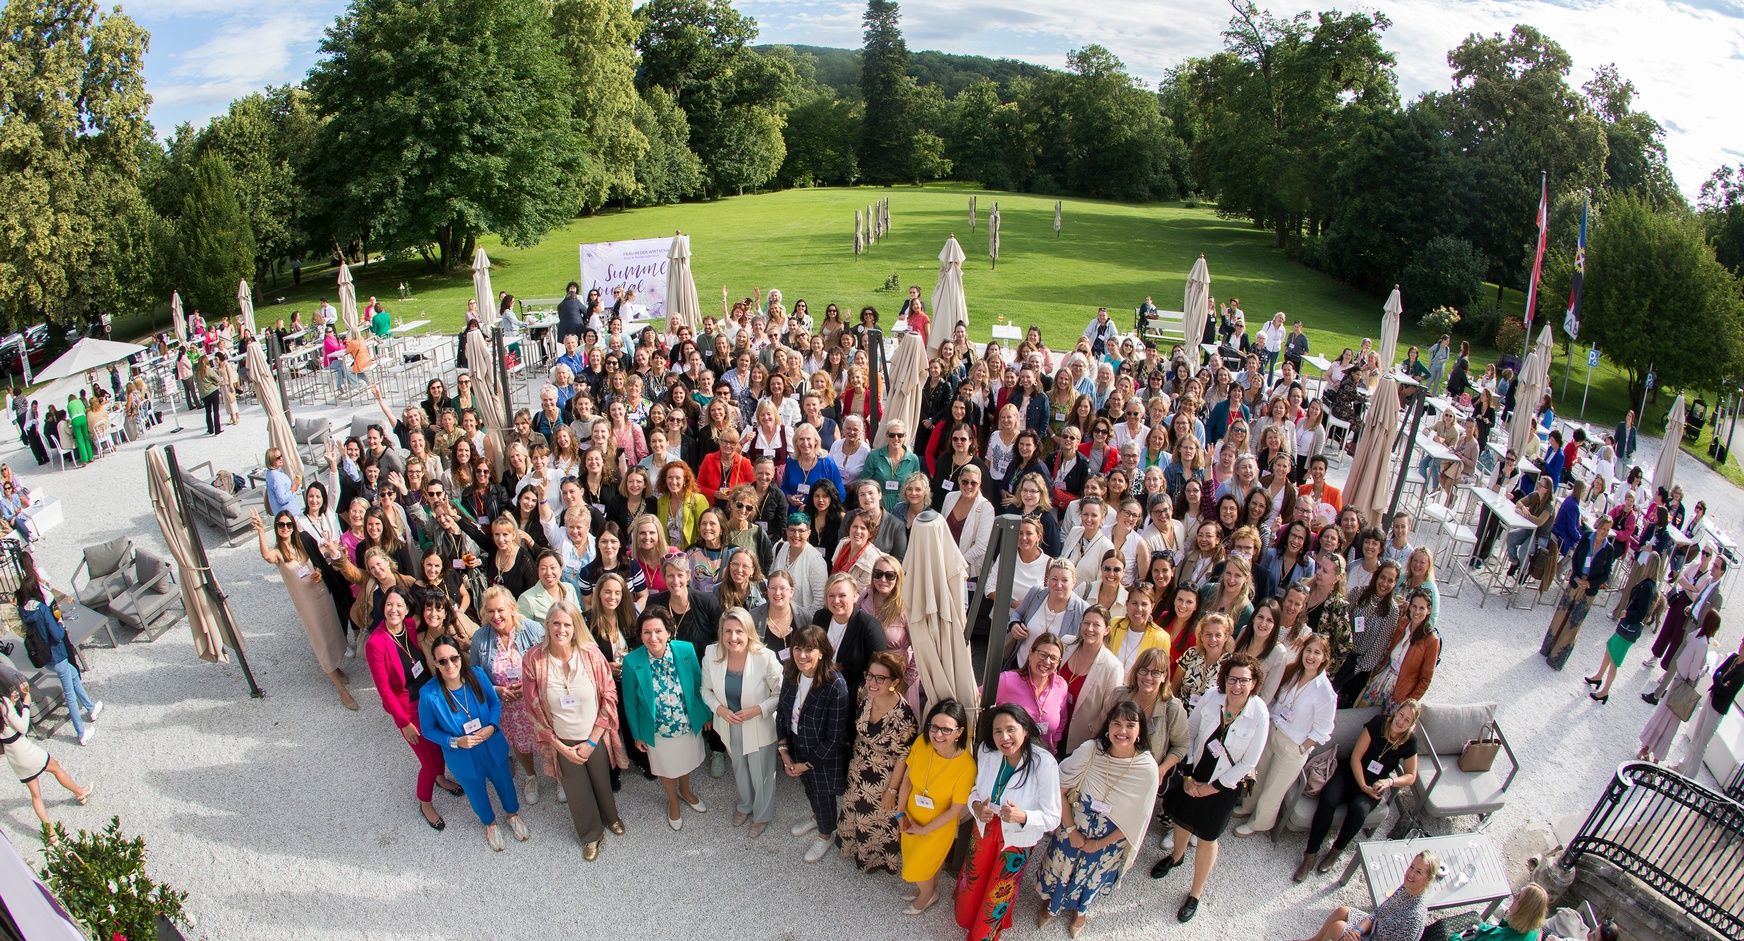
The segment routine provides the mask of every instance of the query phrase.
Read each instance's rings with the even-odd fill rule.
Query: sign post
[[[1599,353],[1595,346],[1589,348],[1586,359],[1587,369],[1581,412],[1583,419],[1590,388],[1591,371],[1599,364]],[[1566,373],[1565,375],[1565,389],[1566,387]]]

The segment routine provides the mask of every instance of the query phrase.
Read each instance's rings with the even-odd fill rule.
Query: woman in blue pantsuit
[[[518,816],[519,806],[510,768],[508,743],[500,733],[502,703],[488,677],[479,668],[466,664],[460,640],[446,635],[435,642],[432,649],[438,682],[426,684],[419,699],[420,734],[441,747],[448,771],[461,785],[484,827],[487,841],[493,850],[500,851],[505,847],[496,826],[496,818],[485,783],[494,786],[516,840],[525,841],[530,833]]]

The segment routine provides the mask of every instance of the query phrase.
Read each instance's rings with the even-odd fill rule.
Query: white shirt
[[[863,441],[860,448],[850,456],[843,451],[845,439],[839,437],[829,450],[829,456],[837,463],[845,486],[850,486],[860,478],[864,466],[872,448]],[[842,499],[846,499],[845,495],[838,495]]]
[[[1288,331],[1283,325],[1273,322],[1269,322],[1259,330],[1259,337],[1264,343],[1267,351],[1276,353],[1281,351]]]
[[[827,628],[827,633],[833,650],[839,650],[845,635],[847,625],[846,621],[839,621],[832,619]]]
[[[1150,428],[1142,424],[1136,432],[1130,430],[1127,422],[1123,421],[1114,426],[1111,446],[1117,450],[1129,441],[1135,441],[1142,446],[1148,438]]]
[[[1039,745],[1032,750],[1029,769],[1012,774],[1000,796],[999,804],[1012,803],[1027,813],[1023,826],[1000,821],[1004,846],[1015,848],[1034,846],[1059,825],[1061,817],[1061,794],[1057,761]],[[970,801],[990,801],[1004,757],[995,749],[980,746],[976,752],[977,774]]]
[[[799,723],[799,718],[804,704],[814,683],[813,678],[802,673],[800,677],[796,694],[790,718],[790,722],[793,727],[797,727]]]
[[[1306,741],[1327,742],[1333,732],[1338,695],[1323,672],[1306,684],[1297,684],[1290,688],[1280,689],[1274,698],[1270,713],[1271,722],[1277,732],[1299,746]]]

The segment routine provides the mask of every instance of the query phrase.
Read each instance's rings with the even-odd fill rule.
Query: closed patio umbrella
[[[1380,340],[1377,350],[1383,371],[1391,371],[1394,364],[1402,311],[1402,299],[1399,286],[1395,285],[1384,306]]]
[[[966,562],[942,515],[926,510],[911,527],[905,564],[904,599],[908,614],[909,632],[926,706],[953,697],[968,711],[971,724],[975,721],[979,700],[972,654],[967,638],[966,586],[968,577]]]
[[[678,326],[688,326],[694,334],[700,330],[700,306],[691,266],[690,237],[678,232],[673,239],[669,251],[665,301],[668,333],[675,333]]]
[[[250,380],[268,418],[269,444],[279,449],[285,460],[285,472],[295,481],[302,482],[305,472],[288,415],[285,410],[277,379],[270,370],[262,345],[258,342],[250,342],[246,356]]]
[[[251,291],[247,282],[244,278],[239,282],[238,295],[238,303],[245,331],[251,335],[256,334],[255,314]]]
[[[354,283],[348,265],[342,260],[338,269],[338,292],[340,301],[341,319],[349,337],[359,336],[359,316]]]
[[[495,352],[481,330],[467,330],[466,335],[466,355],[476,403],[481,422],[486,430],[494,435],[500,434],[508,425],[504,410],[502,391],[498,371],[495,367]]]
[[[1670,410],[1665,436],[1662,443],[1654,474],[1653,483],[1656,489],[1663,488],[1669,491],[1673,484],[1676,470],[1676,462],[1686,423],[1686,405],[1684,396],[1680,393],[1676,398]]]
[[[865,247],[862,229],[862,217],[860,209],[855,211],[854,236],[854,251],[857,257],[863,253]]]
[[[1204,335],[1210,301],[1210,279],[1205,255],[1200,254],[1189,274],[1184,293],[1183,312],[1184,350],[1191,365],[1196,369],[1201,362],[1201,339]]]
[[[995,201],[992,207],[989,217],[989,253],[991,261],[991,267],[996,270],[998,260],[1000,252],[1000,217],[998,205]]]
[[[932,316],[929,339],[929,347],[935,351],[941,343],[951,338],[957,323],[967,324],[966,300],[962,277],[962,264],[966,256],[953,235],[948,238],[939,256],[940,266],[938,280],[931,298]]]
[[[1546,325],[1538,342],[1530,352],[1522,365],[1515,395],[1515,409],[1509,424],[1509,445],[1519,456],[1537,457],[1536,445],[1537,435],[1535,411],[1547,388],[1554,341],[1550,326]]]
[[[182,303],[178,292],[172,292],[171,307],[172,322],[176,338],[183,343],[187,343],[187,326]]]
[[[1054,214],[1053,227],[1057,238],[1062,230],[1062,201],[1056,200],[1054,208]]]
[[[209,662],[227,662],[225,631],[217,606],[205,589],[211,573],[203,567],[191,543],[199,535],[188,531],[179,493],[172,481],[168,462],[162,449],[151,448],[146,451],[148,485],[156,517],[166,544],[177,564],[177,577],[185,610],[192,632],[197,656]]]
[[[926,376],[926,350],[917,332],[905,330],[897,342],[897,347],[889,366],[889,391],[883,410],[884,419],[881,423],[874,440],[874,447],[882,447],[886,441],[886,432],[892,420],[901,420],[908,432],[908,447],[917,449],[918,424],[921,386]]]
[[[479,319],[491,329],[495,329],[497,313],[497,303],[490,277],[490,261],[482,245],[476,249],[472,264],[472,277]],[[470,351],[468,362],[472,362]]]
[[[1366,525],[1378,525],[1389,504],[1393,470],[1393,448],[1401,423],[1398,382],[1388,374],[1381,379],[1371,398],[1364,419],[1363,429],[1344,489],[1343,506],[1355,508],[1363,514]]]
[[[969,199],[969,226],[973,234],[976,227],[977,217],[976,197],[972,195]]]

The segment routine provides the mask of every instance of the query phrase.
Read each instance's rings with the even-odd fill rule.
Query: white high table
[[[1538,525],[1520,513],[1506,496],[1488,488],[1473,487],[1470,492],[1475,499],[1494,516],[1505,530],[1499,537],[1503,542],[1505,560],[1506,554],[1506,537],[1519,530],[1535,530]],[[1468,566],[1466,572],[1481,592],[1480,609],[1484,604],[1488,596],[1496,592],[1505,580],[1506,561],[1486,561],[1487,584]],[[1523,577],[1516,580],[1516,585],[1523,583]],[[1522,565],[1520,571],[1525,572],[1528,566]]]

